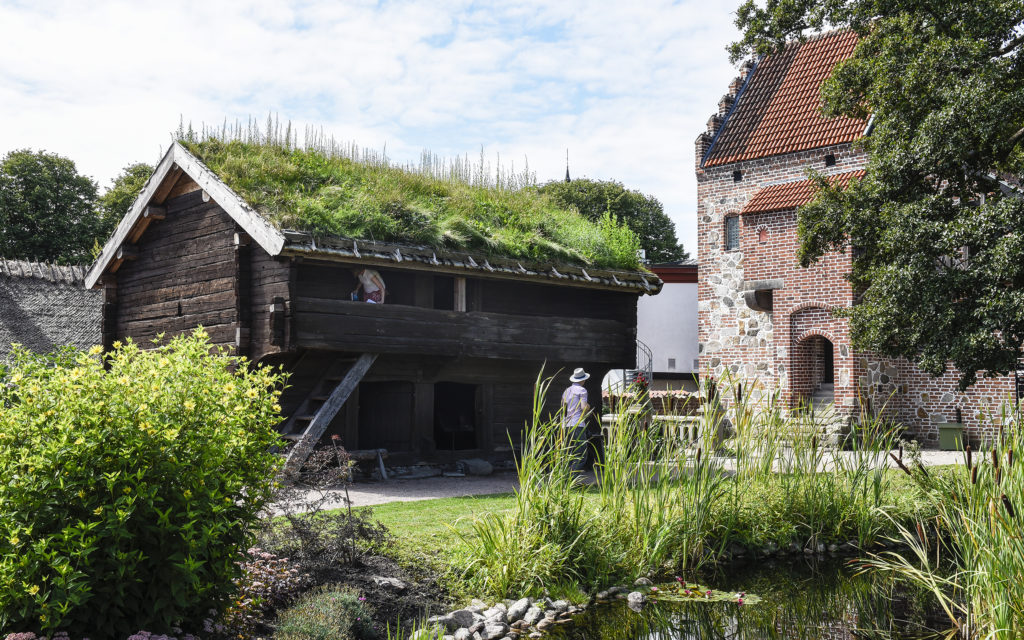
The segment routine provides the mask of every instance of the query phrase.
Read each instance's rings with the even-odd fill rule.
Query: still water
[[[756,566],[730,567],[727,573],[698,576],[700,583],[716,589],[757,594],[761,600],[755,604],[689,602],[681,604],[648,604],[641,613],[632,612],[624,603],[593,608],[578,619],[572,627],[559,629],[555,636],[569,640],[778,640],[931,639],[946,637],[950,634],[950,623],[929,593],[889,577],[877,575],[855,575],[855,571],[839,561],[818,562],[811,560],[792,563],[760,562]]]

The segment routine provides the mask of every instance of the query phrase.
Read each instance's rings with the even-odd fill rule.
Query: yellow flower
[[[16,546],[20,543],[20,539],[16,536],[10,538],[10,543],[12,546]]]
[[[191,497],[192,493],[190,490],[186,489],[183,493],[183,496],[187,499]]]
[[[127,486],[123,488],[123,492],[126,494],[130,494],[131,491],[129,487],[128,488]]]
[[[247,390],[246,395],[248,398],[253,399],[257,397],[258,393],[258,392],[255,388],[251,388]]]
[[[127,385],[129,382],[129,378],[126,376],[120,376],[118,379],[118,384],[122,386]]]
[[[282,411],[282,407],[278,404],[273,404],[272,408],[275,413],[279,413]]]
[[[189,411],[192,411],[195,407],[196,406],[194,402],[190,400],[186,400],[184,403],[184,408]]]
[[[89,355],[97,355],[103,352],[103,347],[100,345],[93,345],[89,350]]]
[[[29,595],[35,596],[40,590],[40,587],[37,585],[32,585],[28,590]],[[43,618],[43,616],[40,617]]]
[[[165,367],[169,365],[170,363],[169,359],[165,357],[161,357],[158,363],[159,367]]]
[[[86,495],[84,491],[85,490],[79,490],[77,495],[80,499],[84,499],[85,495]]]
[[[77,438],[74,443],[76,445],[80,445],[84,444],[85,440],[84,439],[80,437],[81,438]]]
[[[122,344],[121,341],[114,341],[112,344],[112,345],[114,349],[118,349],[121,348]]]
[[[20,382],[23,378],[23,375],[19,372],[14,374],[11,379],[12,383],[18,384],[16,383]]]
[[[98,507],[93,511],[94,515],[101,515],[103,510],[102,507]]]

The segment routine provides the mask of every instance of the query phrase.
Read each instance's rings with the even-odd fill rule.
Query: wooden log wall
[[[152,223],[139,241],[134,259],[125,261],[116,274],[116,322],[113,331],[117,338],[130,338],[143,345],[162,332],[170,336],[190,331],[199,325],[204,326],[215,344],[235,345],[239,314],[237,285],[238,273],[234,239],[235,227],[229,216],[213,201],[203,202],[202,191],[192,191],[166,200],[166,219]]]

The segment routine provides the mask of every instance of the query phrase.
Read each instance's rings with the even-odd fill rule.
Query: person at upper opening
[[[383,304],[385,300],[386,290],[385,284],[380,274],[376,270],[363,267],[352,271],[358,280],[358,284],[356,288],[352,293],[353,299],[370,303]]]
[[[571,384],[562,394],[561,403],[564,409],[563,428],[567,431],[566,435],[572,458],[572,468],[577,471],[583,469],[586,459],[587,425],[586,418],[590,408],[588,401],[588,393],[583,384],[591,375],[582,368],[576,368],[570,379]]]

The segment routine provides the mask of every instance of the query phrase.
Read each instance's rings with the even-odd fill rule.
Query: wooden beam
[[[135,260],[138,256],[138,247],[135,245],[125,243],[120,246],[116,254],[116,260]]]
[[[299,442],[294,446],[290,452],[285,465],[285,474],[298,472],[329,425],[377,358],[377,354],[363,353],[352,366],[315,415]]]
[[[143,218],[154,220],[165,220],[167,211],[165,206],[150,205],[143,210]]]
[[[467,309],[466,278],[460,276],[454,278],[454,311],[461,312],[465,312]]]

